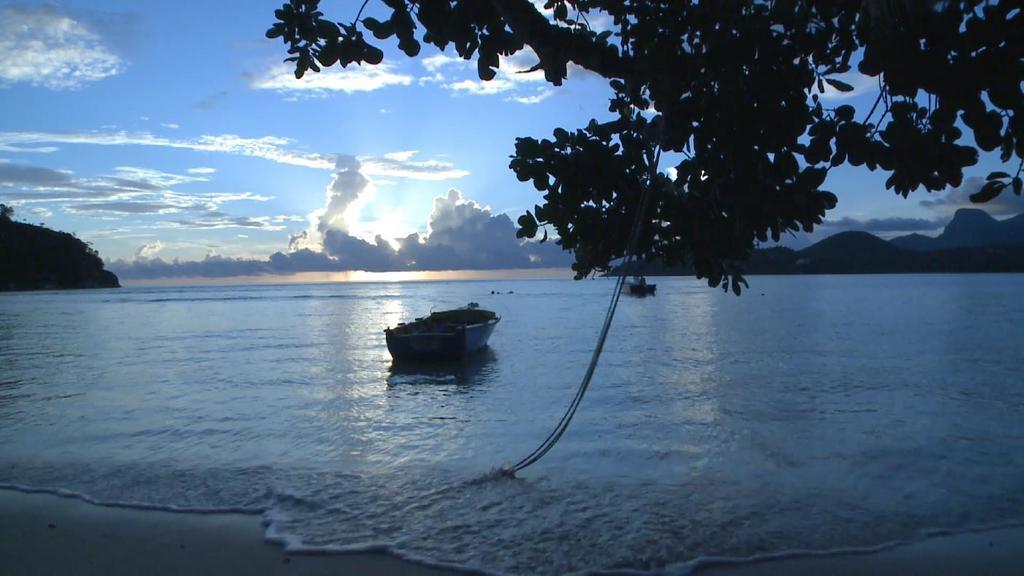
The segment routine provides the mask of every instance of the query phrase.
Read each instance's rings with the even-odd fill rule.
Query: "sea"
[[[571,401],[589,362],[615,283],[613,279],[542,279],[134,288],[0,294],[0,488],[57,493],[104,505],[183,511],[251,513],[265,523],[267,539],[298,553],[384,552],[427,564],[461,567],[496,574],[555,574],[614,571],[687,573],[716,561],[865,550],[946,534],[1024,522],[1024,275],[862,275],[854,276],[754,276],[740,298],[685,278],[657,278],[656,297],[622,297],[594,379],[566,435],[542,461],[510,478],[499,471],[532,451],[551,431]],[[502,316],[486,350],[462,362],[414,367],[393,365],[385,344],[384,327],[473,301]]]

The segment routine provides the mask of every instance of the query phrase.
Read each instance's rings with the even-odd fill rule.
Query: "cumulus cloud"
[[[136,258],[150,258],[160,251],[163,247],[162,243],[158,240],[151,243],[147,243],[140,246],[136,253]]]
[[[346,213],[368,186],[369,181],[360,171],[361,163],[353,156],[338,154],[335,165],[335,172],[330,183],[325,190],[325,207],[308,215],[309,227],[300,233],[289,238],[289,250],[294,251],[311,247],[318,248],[323,245],[325,232],[332,228],[348,231]]]
[[[257,74],[245,75],[253,89],[274,90],[280,93],[295,95],[300,94],[323,96],[330,92],[342,92],[350,94],[357,92],[368,92],[395,85],[410,85],[413,80],[412,76],[395,72],[393,66],[385,63],[374,66],[350,66],[345,68],[337,67],[326,68],[320,73],[309,72],[300,79],[294,77],[294,67],[290,65],[274,65]]]
[[[350,157],[347,161],[341,162],[327,190],[326,206],[311,219],[311,227],[292,237],[288,253],[277,252],[265,260],[210,257],[200,261],[164,261],[158,258],[128,262],[119,259],[108,267],[125,279],[169,277],[215,277],[262,274],[291,274],[300,272],[446,270],[482,270],[554,267],[568,267],[572,257],[553,242],[543,244],[515,239],[515,225],[506,214],[493,214],[490,209],[465,198],[455,188],[435,199],[428,221],[426,234],[413,233],[394,242],[379,235],[370,241],[351,235],[345,214],[360,197],[369,182],[359,171],[359,163]]]
[[[1024,213],[1024,197],[1013,194],[1011,189],[1006,189],[996,198],[983,204],[977,204],[970,201],[969,196],[979,191],[986,181],[982,178],[973,176],[964,179],[960,187],[948,188],[943,192],[921,201],[920,205],[950,217],[960,208],[980,208],[995,216],[1006,216]]]
[[[103,39],[85,24],[59,12],[56,8],[49,6],[9,7],[0,9],[0,83],[25,83],[54,90],[75,89],[117,74],[125,68],[120,58],[109,49]]]

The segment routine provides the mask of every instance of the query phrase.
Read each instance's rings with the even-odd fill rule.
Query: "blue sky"
[[[532,65],[528,52],[504,62],[497,80],[484,84],[476,78],[475,67],[426,46],[418,59],[409,59],[388,45],[383,66],[331,70],[296,82],[283,60],[284,46],[263,36],[280,2],[135,1],[130,3],[94,1],[0,3],[0,185],[0,201],[14,205],[19,219],[69,231],[92,243],[107,261],[149,259],[192,261],[214,257],[260,259],[291,249],[326,250],[324,230],[336,229],[366,242],[353,247],[371,257],[382,246],[396,247],[411,234],[428,248],[433,234],[436,251],[422,253],[436,267],[463,262],[485,243],[498,243],[509,264],[564,266],[567,260],[550,251],[527,250],[522,261],[500,236],[508,229],[502,215],[514,217],[540,200],[532,185],[519,183],[507,166],[516,136],[548,136],[555,127],[575,128],[594,118],[606,118],[607,86],[600,78],[575,68],[563,87],[548,86],[538,74],[513,74]],[[948,217],[989,171],[999,168],[998,159],[987,157],[969,173],[963,189],[928,195],[922,190],[905,200],[884,189],[885,174],[850,168],[834,169],[825,187],[837,193],[840,202],[822,233],[861,225],[883,235],[927,230]],[[858,89],[847,100],[860,110],[869,108],[876,93],[870,80],[847,78]],[[353,17],[360,2],[324,1],[322,10],[338,20]],[[995,215],[1021,212],[1021,199],[1007,195],[990,208]]]

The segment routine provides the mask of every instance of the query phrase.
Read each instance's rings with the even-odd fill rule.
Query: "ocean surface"
[[[241,511],[264,515],[268,537],[298,550],[385,550],[407,558],[503,573],[550,574],[607,569],[686,571],[707,559],[857,548],[1024,520],[1024,275],[755,277],[739,299],[694,280],[659,278],[656,298],[623,298],[595,379],[568,433],[547,457],[512,480],[492,473],[529,453],[548,434],[573,396],[595,343],[613,282],[605,279],[374,283],[233,287],[140,288],[0,295],[0,483],[3,487],[59,492],[99,503],[203,511]],[[394,367],[386,349],[383,327],[471,301],[502,315],[488,350],[464,363],[412,369]]]

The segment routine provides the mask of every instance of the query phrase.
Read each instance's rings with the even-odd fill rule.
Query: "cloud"
[[[208,181],[209,179],[202,175],[184,175],[165,172],[158,170],[149,168],[128,166],[119,166],[114,169],[117,177],[135,181],[148,183],[155,188],[163,189],[186,183]]]
[[[176,123],[161,123],[160,126],[171,129],[179,129],[180,125]]]
[[[42,218],[49,218],[54,214],[49,210],[43,207],[30,207],[25,209],[25,212],[37,217]]]
[[[931,231],[941,228],[946,224],[946,220],[941,218],[932,219],[895,217],[864,219],[857,219],[849,217],[845,217],[837,220],[825,220],[818,227],[830,234],[841,231],[853,230],[870,232],[885,236],[890,234],[916,232]]]
[[[190,174],[196,174],[207,175],[215,173],[217,169],[210,167],[196,167],[194,168],[190,168],[186,171]]]
[[[8,7],[0,9],[0,83],[25,83],[54,90],[79,89],[86,85],[120,73],[124,67],[122,60],[108,48],[102,38],[87,25],[59,12],[52,6]]]
[[[301,221],[300,217],[291,215],[269,216],[230,216],[214,212],[216,213],[192,220],[174,220],[161,223],[164,227],[175,228],[202,229],[204,230],[238,228],[262,229],[269,231],[277,231],[286,229],[284,222]]]
[[[846,73],[829,76],[830,78],[844,82],[852,87],[853,91],[843,92],[836,89],[827,83],[824,83],[824,92],[818,92],[815,85],[813,92],[820,94],[822,99],[829,100],[835,100],[852,98],[870,92],[876,92],[878,89],[878,80],[876,77],[866,76],[855,71],[851,71]]]
[[[73,172],[23,164],[3,163],[0,167],[0,197],[13,202],[97,199],[105,199],[117,197],[127,198],[137,195],[157,191],[159,187],[148,181],[115,176],[86,179],[75,177]]]
[[[496,77],[489,81],[480,80],[476,74],[476,64],[474,60],[468,60],[444,54],[437,54],[423,59],[421,63],[429,75],[419,78],[419,84],[439,83],[455,94],[483,95],[509,94],[504,100],[524,104],[537,104],[554,94],[554,90],[547,86],[543,71],[529,71],[539,60],[535,52],[528,47],[511,56],[500,57]],[[570,75],[578,69],[573,64],[570,68]],[[450,78],[453,73],[462,78],[457,80]]]
[[[150,258],[160,251],[163,247],[162,243],[158,240],[140,246],[136,253],[136,258]]]
[[[404,151],[384,155],[379,157],[362,156],[357,158],[362,165],[362,172],[372,177],[385,177],[434,181],[461,178],[470,175],[468,171],[455,168],[451,162],[435,160],[415,161],[411,159],[417,152],[413,151]]]
[[[105,214],[97,217],[109,218],[113,215],[131,215],[185,213],[194,213],[198,219],[190,227],[220,227],[237,226],[260,227],[274,230],[283,228],[281,217],[276,220],[231,219],[218,210],[223,203],[243,201],[262,202],[273,198],[246,192],[192,193],[173,190],[172,186],[207,180],[205,176],[188,176],[139,167],[116,167],[114,174],[93,178],[82,178],[69,171],[20,164],[0,163],[0,199],[14,204],[65,201],[78,201],[63,207],[67,211],[75,213]]]
[[[287,150],[291,140],[272,136],[249,138],[231,134],[205,135],[189,139],[174,139],[156,136],[147,132],[132,133],[119,131],[111,132],[56,133],[38,132],[0,132],[0,145],[26,151],[30,151],[24,146],[39,144],[62,144],[116,146],[149,146],[191,150],[203,152],[216,152],[260,158],[279,163],[327,170],[334,165],[332,158],[319,154]]]
[[[190,139],[173,139],[155,136],[149,133],[107,132],[63,133],[28,132],[0,132],[0,149],[6,146],[23,152],[32,150],[26,146],[39,144],[62,144],[116,146],[154,146],[208,152],[215,152],[260,158],[284,164],[320,169],[333,169],[336,165],[339,155],[294,151],[287,148],[293,142],[289,139],[270,136],[258,138],[247,138],[231,134],[217,135],[205,135]],[[440,180],[460,178],[469,175],[468,171],[456,168],[450,162],[435,160],[416,161],[411,159],[414,152],[404,151],[380,156],[361,156],[357,159],[364,165],[363,172],[368,175],[420,180]]]
[[[123,202],[97,202],[82,204],[67,205],[64,208],[69,211],[78,213],[91,212],[106,212],[126,214],[150,214],[180,211],[182,207],[163,202],[145,202],[147,201],[135,202],[125,201]]]
[[[325,191],[325,207],[308,214],[309,227],[299,234],[291,236],[289,240],[289,250],[293,251],[313,247],[318,249],[323,245],[324,235],[329,229],[348,230],[347,211],[360,196],[369,184],[369,180],[360,172],[360,161],[353,156],[338,155],[335,166],[336,170]]]
[[[266,90],[274,90],[280,93],[296,95],[304,93],[315,96],[324,96],[329,92],[339,92],[349,93],[374,91],[393,85],[405,86],[411,84],[413,80],[411,76],[394,72],[394,66],[385,63],[374,66],[350,66],[346,68],[337,67],[327,68],[319,73],[308,72],[300,80],[294,77],[294,67],[290,65],[277,65],[268,68],[257,74],[249,74],[245,76],[253,89]]]
[[[350,157],[341,163],[327,190],[327,205],[312,218],[310,228],[292,237],[288,253],[276,252],[266,259],[236,259],[212,256],[199,261],[166,261],[158,259],[117,260],[107,267],[125,279],[173,277],[221,277],[241,275],[291,274],[301,272],[444,270],[514,269],[552,267],[568,267],[572,257],[553,242],[543,244],[515,239],[515,225],[506,214],[492,214],[490,209],[465,198],[455,188],[435,199],[425,235],[415,233],[397,240],[397,250],[390,240],[378,235],[370,242],[350,234],[344,215],[363,193],[369,181],[359,173],[359,163]],[[267,221],[222,218],[214,227],[245,226],[266,227]],[[204,227],[213,222],[181,222],[174,225]]]
[[[202,277],[211,278],[220,277],[261,275],[273,272],[267,261],[244,259],[237,259],[215,255],[209,255],[202,260],[194,261],[164,260],[160,258],[139,259],[129,262],[119,259],[105,266],[123,279]]]
[[[554,90],[549,88],[546,88],[539,90],[533,95],[518,96],[513,96],[506,99],[523,104],[536,104],[546,99],[554,94]]]
[[[964,179],[960,187],[948,188],[940,194],[933,194],[933,197],[920,201],[920,205],[949,217],[961,208],[980,208],[995,216],[1015,215],[1024,212],[1024,197],[1013,194],[1011,189],[1006,189],[996,198],[983,204],[977,204],[970,201],[969,196],[979,191],[986,181],[980,177],[972,176]]]

